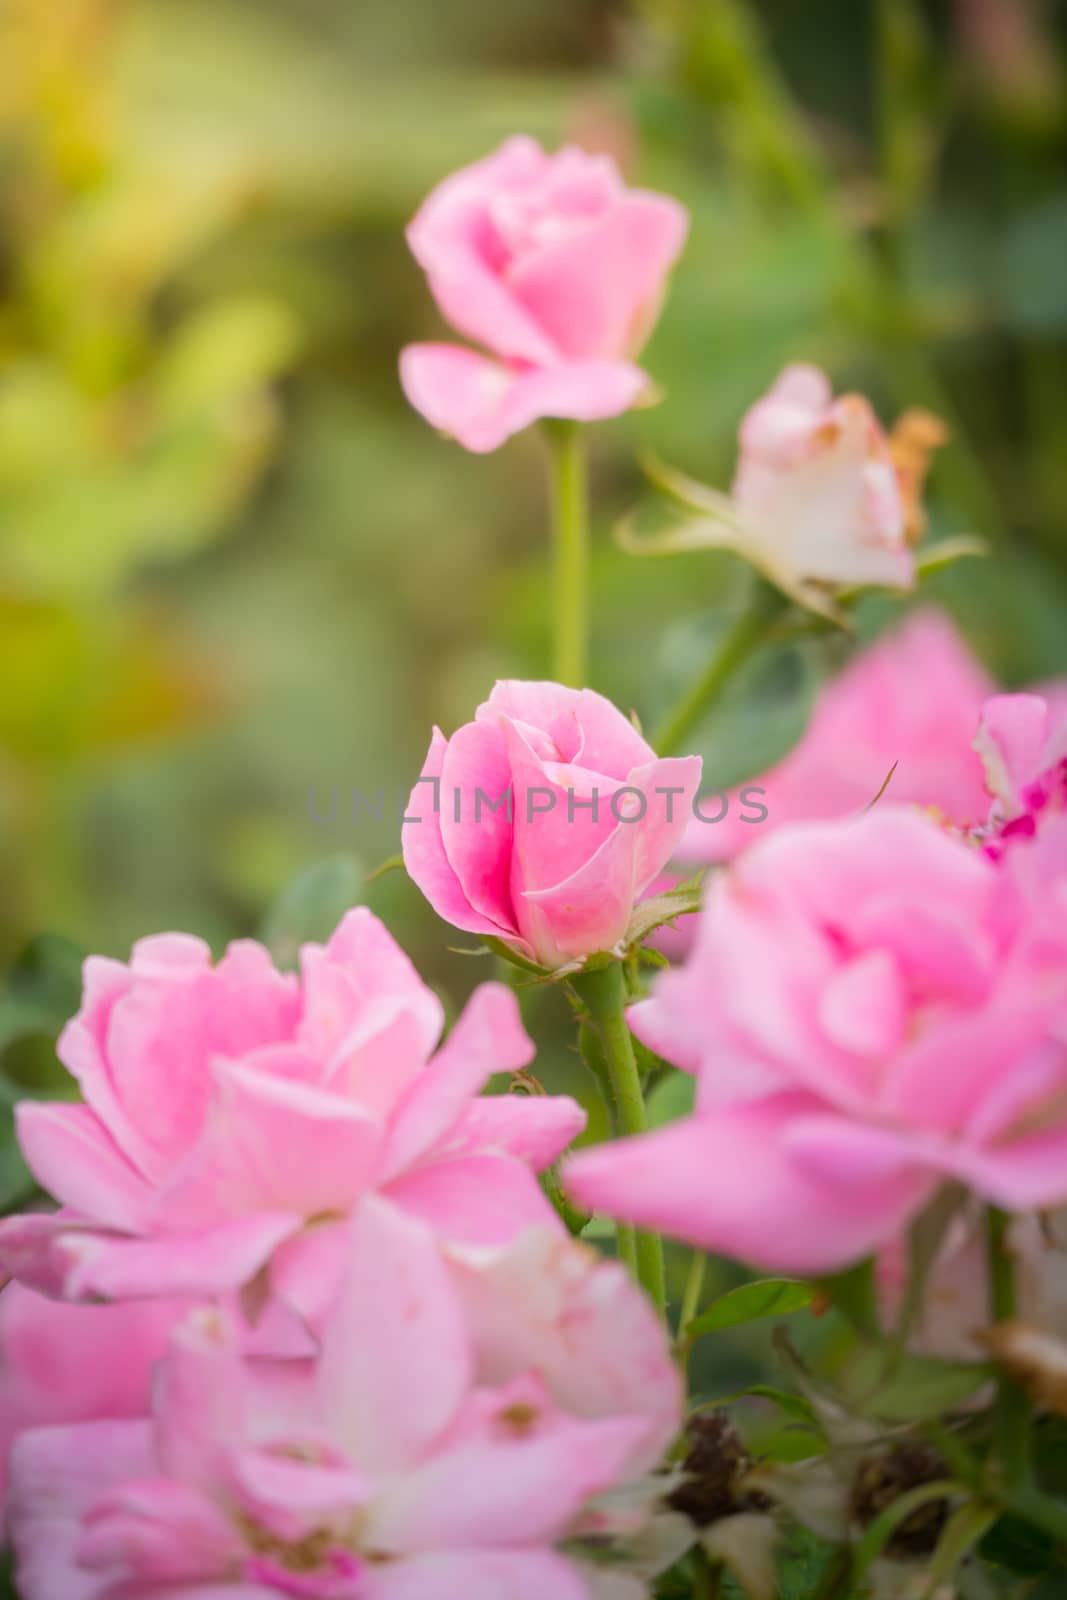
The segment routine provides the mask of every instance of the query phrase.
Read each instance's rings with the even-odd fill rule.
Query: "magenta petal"
[[[834,1270],[858,1259],[895,1234],[930,1191],[936,1179],[928,1169],[902,1158],[894,1165],[846,1181],[838,1170],[819,1171],[816,1161],[797,1161],[784,1138],[804,1114],[821,1106],[811,1097],[790,1094],[691,1118],[649,1135],[579,1152],[566,1163],[564,1182],[577,1203],[768,1269],[808,1274]]]
[[[442,767],[440,829],[445,853],[472,908],[490,919],[502,930],[515,930],[515,920],[510,891],[510,862],[513,827],[512,776],[502,729],[475,720],[459,728],[447,744]]]

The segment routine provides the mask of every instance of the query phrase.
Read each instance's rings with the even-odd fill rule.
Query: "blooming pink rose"
[[[656,1315],[620,1268],[563,1239],[520,1241],[516,1247],[537,1278],[490,1250],[484,1262],[451,1265],[428,1228],[374,1197],[363,1204],[347,1242],[347,1258],[316,1361],[280,1364],[242,1360],[237,1340],[220,1311],[201,1311],[179,1329],[157,1386],[153,1420],[42,1429],[22,1435],[13,1454],[11,1516],[23,1600],[104,1600],[127,1592],[141,1600],[268,1600],[279,1595],[344,1600],[592,1600],[580,1561],[557,1547],[580,1532],[589,1500],[644,1473],[678,1428],[679,1383]],[[528,1327],[521,1308],[527,1296],[540,1303]]]
[[[640,399],[650,380],[633,362],[658,313],[667,273],[684,244],[688,214],[675,200],[653,193],[625,188],[613,160],[569,147],[548,156],[533,139],[515,136],[491,156],[449,177],[432,192],[408,229],[408,241],[443,315],[459,332],[488,349],[492,360],[460,345],[432,344],[409,346],[401,356],[401,378],[409,401],[425,418],[473,451],[487,453],[540,417],[588,420],[618,415]]]
[[[773,768],[742,786],[761,789],[768,816],[762,823],[746,822],[738,792],[732,793],[726,817],[712,826],[691,821],[678,854],[682,860],[696,864],[729,859],[774,828],[796,821],[842,817],[862,811],[876,797],[893,768],[885,798],[892,804],[912,803],[936,808],[962,827],[984,820],[990,806],[981,763],[972,746],[981,711],[994,686],[947,617],[938,611],[924,608],[858,655],[822,689],[807,728],[797,745]]]
[[[0,1223],[0,1263],[35,1287],[70,1298],[221,1292],[249,1282],[270,1260],[274,1286],[301,1311],[329,1291],[329,1265],[344,1219],[367,1189],[379,1189],[457,1238],[493,1243],[552,1213],[531,1172],[550,1163],[584,1123],[583,1111],[568,1097],[475,1097],[492,1073],[520,1068],[534,1055],[511,991],[498,983],[480,986],[437,1055],[431,1055],[442,1029],[442,1006],[376,917],[362,907],[348,913],[326,946],[305,945],[299,975],[276,972],[265,949],[252,942],[235,943],[215,967],[203,942],[178,934],[139,942],[129,965],[94,957],[86,963],[83,1007],[61,1036],[58,1052],[83,1089],[85,1105],[22,1103],[17,1114],[19,1141],[35,1177],[65,1208],[56,1216],[29,1215]]]
[[[500,681],[474,718],[447,741],[436,728],[421,777],[412,794],[403,831],[404,862],[408,872],[441,917],[460,929],[504,940],[528,958],[553,970],[592,953],[615,950],[625,940],[636,903],[664,866],[681,837],[700,778],[701,762],[697,757],[660,760],[630,722],[600,694],[553,684]]]
[[[834,399],[828,378],[814,366],[797,365],[786,368],[769,391],[745,416],[740,427],[740,455],[732,492],[743,531],[770,564],[801,579],[848,585],[879,584],[908,589],[914,583],[914,562],[907,540],[907,508],[887,436],[866,399],[853,393]]]
[[[108,1306],[76,1306],[54,1301],[12,1282],[0,1294],[0,1499],[5,1490],[8,1457],[14,1439],[25,1429],[56,1423],[142,1416],[148,1410],[151,1369],[164,1352],[170,1329],[188,1307],[175,1302],[157,1301]]]
[[[568,1165],[568,1185],[577,1202],[773,1269],[815,1273],[841,1267],[892,1239],[947,1175],[1010,1210],[1052,1205],[1067,1198],[1067,824],[1008,856],[1002,866],[918,813],[881,805],[857,820],[789,826],[756,845],[711,886],[695,949],[686,968],[662,975],[651,999],[631,1009],[632,1026],[645,1044],[698,1078],[696,1115],[652,1135],[579,1154]]]

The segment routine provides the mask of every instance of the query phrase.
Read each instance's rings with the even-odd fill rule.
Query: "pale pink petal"
[[[132,1155],[149,1176],[162,1176],[171,1162],[187,1151],[200,1133],[215,1088],[209,1065],[213,1054],[238,1055],[288,1037],[295,1022],[300,1001],[294,976],[276,973],[265,950],[250,940],[233,944],[215,970],[193,963],[163,968],[143,957],[133,968],[138,980],[113,1006],[106,1035],[109,1069],[121,1107],[139,1143]]]
[[[78,1562],[105,1575],[118,1569],[163,1584],[225,1577],[242,1553],[242,1543],[231,1521],[194,1487],[166,1478],[141,1478],[123,1482],[95,1501],[83,1522],[76,1548]]]
[[[12,1449],[8,1520],[15,1550],[18,1587],[23,1600],[104,1600],[108,1582],[78,1566],[75,1554],[82,1516],[112,1486],[153,1471],[151,1424],[137,1421],[106,1421],[36,1429],[21,1434]]]
[[[590,360],[560,365],[521,369],[505,366],[456,345],[427,344],[408,346],[400,356],[401,382],[409,402],[427,421],[474,453],[488,453],[498,448],[508,438],[545,416],[590,421],[616,416],[631,408],[649,388],[648,376],[638,367],[624,360]]]
[[[272,1257],[270,1265],[270,1280],[273,1293],[311,1326],[317,1326],[329,1308],[339,1283],[349,1246],[350,1224],[346,1222],[320,1222],[299,1232],[282,1244]]]
[[[191,1483],[216,1497],[229,1489],[230,1455],[245,1444],[249,1427],[252,1389],[249,1370],[244,1366],[239,1324],[230,1313],[212,1305],[195,1308],[174,1328],[167,1360],[160,1370],[153,1407],[159,1465],[167,1476]]]
[[[382,1126],[357,1106],[339,1096],[281,1076],[269,1076],[231,1061],[214,1064],[219,1090],[211,1121],[199,1144],[160,1191],[155,1214],[159,1225],[169,1230],[205,1228],[229,1219],[268,1211],[306,1217],[346,1213],[378,1172]]]
[[[449,1240],[470,1244],[493,1245],[507,1243],[525,1227],[548,1224],[562,1231],[562,1225],[530,1170],[524,1163],[502,1154],[484,1153],[438,1160],[405,1173],[388,1184],[382,1193],[405,1211],[426,1221]]]
[[[489,196],[521,188],[541,179],[549,160],[533,140],[516,136],[491,155],[449,177],[433,191],[407,229],[407,239],[413,254],[426,273],[432,293],[446,319],[460,332],[500,354],[521,360],[541,362],[559,358],[548,333],[529,315],[491,265],[492,230],[489,215]]]
[[[591,1600],[590,1592],[576,1566],[561,1555],[544,1549],[498,1550],[485,1548],[436,1552],[374,1567],[367,1577],[366,1600],[550,1600]],[[60,1600],[50,1595],[39,1600]]]
[[[85,1105],[25,1101],[16,1108],[16,1126],[22,1154],[39,1184],[62,1204],[69,1206],[105,1226],[135,1230],[144,1223],[151,1194],[150,1186],[119,1150],[95,1112]]]
[[[688,228],[688,214],[679,203],[662,195],[631,191],[585,228],[562,232],[515,264],[509,277],[518,298],[558,347],[571,360],[618,357],[634,353],[643,341],[659,308],[667,273],[681,251]]]
[[[634,768],[655,760],[655,754],[630,720],[610,701],[592,689],[572,689],[551,681],[498,680],[487,701],[478,707],[475,720],[497,722],[504,716],[523,725],[526,730],[542,729],[555,747],[555,759],[609,775],[621,781]]]
[[[585,1110],[568,1095],[505,1094],[480,1097],[472,1102],[451,1130],[446,1147],[448,1154],[472,1154],[489,1149],[504,1151],[539,1172],[550,1165],[585,1128],[587,1117]]]
[[[326,946],[306,945],[301,952],[304,1009],[297,1035],[300,1045],[312,1053],[317,1063],[317,1081],[359,1102],[367,1111],[387,1113],[424,1063],[440,1035],[443,1022],[442,1004],[377,917],[361,906],[347,913]]]
[[[368,1482],[342,1460],[309,1460],[306,1441],[293,1440],[291,1453],[285,1453],[286,1442],[273,1443],[269,1449],[239,1451],[229,1459],[232,1484],[246,1515],[281,1539],[296,1543],[327,1523],[335,1523],[366,1503],[372,1491]]]
[[[872,950],[843,965],[822,991],[819,1002],[819,1021],[826,1035],[840,1048],[868,1057],[886,1057],[896,1050],[902,1040],[907,1023],[907,996],[899,970],[891,955],[883,950]]]
[[[999,802],[1006,818],[1013,818],[1024,806],[1022,791],[1040,774],[1049,730],[1048,704],[1041,696],[1031,694],[993,695],[983,706],[974,746],[984,765],[988,791]]]
[[[1018,1212],[1054,1208],[1067,1204],[1067,1127],[1061,1126],[1046,1131],[1023,1135],[995,1146],[973,1147],[962,1144],[953,1147],[948,1162],[956,1176],[1002,1208]]]
[[[574,1416],[590,1418],[630,1415],[646,1424],[634,1440],[627,1471],[638,1474],[654,1466],[679,1429],[683,1402],[682,1383],[655,1310],[621,1264],[544,1227],[525,1230],[508,1248],[490,1257],[458,1258],[455,1269],[472,1327],[480,1381],[499,1387],[533,1371],[544,1381],[556,1402]]]
[[[611,1417],[600,1420],[574,1420],[558,1410],[539,1382],[523,1378],[501,1390],[487,1390],[471,1396],[453,1431],[424,1463],[418,1464],[378,1495],[368,1511],[367,1539],[373,1545],[403,1553],[475,1546],[537,1545],[558,1540],[588,1498],[612,1486],[628,1462],[645,1426],[639,1418]],[[508,1420],[518,1411],[519,1423]]]
[[[927,1197],[936,1180],[929,1170],[902,1155],[895,1165],[843,1181],[837,1172],[820,1173],[813,1162],[795,1160],[785,1141],[797,1118],[819,1109],[819,1101],[798,1095],[784,1095],[686,1120],[646,1136],[579,1152],[570,1158],[564,1171],[567,1188],[579,1205],[679,1237],[695,1245],[769,1269],[809,1274],[834,1270],[856,1260],[892,1236]]]
[[[214,1294],[241,1287],[266,1263],[274,1249],[301,1226],[302,1217],[285,1214],[263,1213],[200,1231],[138,1239],[71,1229],[58,1230],[52,1247],[63,1270],[63,1294],[70,1299],[120,1299],[163,1295]]]
[[[500,983],[485,983],[475,991],[441,1049],[416,1080],[399,1109],[391,1128],[385,1170],[392,1177],[423,1155],[452,1128],[493,1073],[519,1070],[533,1059],[535,1049],[523,1027],[515,993]]]
[[[910,1125],[949,1132],[967,1121],[1014,1068],[1023,1064],[1042,1039],[1044,1016],[1031,1008],[975,1009],[946,1020],[944,1025],[921,1034],[887,1065],[880,1103],[886,1115]],[[960,1062],[966,1062],[966,1072],[960,1070]]]
[[[829,379],[821,370],[809,364],[795,363],[784,369],[767,393],[748,410],[741,422],[739,435],[742,448],[764,459],[791,465],[803,460],[808,448],[812,423],[832,403],[833,393]]]
[[[333,1436],[359,1468],[373,1474],[407,1468],[452,1418],[471,1378],[470,1351],[459,1302],[434,1237],[425,1227],[377,1198],[364,1201],[352,1233],[351,1251],[340,1293],[323,1335],[318,1381]]]

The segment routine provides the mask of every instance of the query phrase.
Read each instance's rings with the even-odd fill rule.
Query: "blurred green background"
[[[0,970],[0,1106],[26,1088],[55,1093],[64,1083],[45,1036],[77,1005],[79,950],[124,954],[135,937],[169,927],[200,932],[218,946],[237,934],[315,932],[353,898],[367,898],[453,1003],[489,969],[448,949],[473,942],[442,928],[401,873],[366,879],[399,846],[396,798],[416,777],[432,725],[465,721],[497,675],[542,676],[548,665],[544,459],[536,431],[481,459],[438,437],[405,405],[396,376],[400,346],[442,330],[402,231],[431,185],[517,130],[613,152],[631,180],[677,193],[693,211],[693,231],[645,362],[665,393],[660,406],[596,428],[595,685],[652,721],[699,666],[733,602],[736,570],[724,555],[643,563],[614,548],[610,525],[643,494],[637,451],[649,447],[706,480],[728,485],[738,418],[787,360],[812,359],[874,398],[884,418],[919,403],[947,418],[954,434],[933,475],[932,531],[988,538],[992,559],[960,563],[932,586],[991,668],[1009,685],[1067,670],[1067,125],[1065,8],[1028,0],[642,0],[390,0],[0,0]],[[794,740],[841,645],[810,639],[744,673],[700,737],[712,785],[761,770]],[[543,1079],[593,1099],[558,992],[525,996]],[[0,1138],[0,1205],[24,1199],[29,1181],[8,1135]],[[719,1392],[758,1363],[749,1334],[705,1382]],[[327,858],[321,877],[269,917],[287,884]],[[866,607],[860,632],[882,626],[891,607]],[[382,817],[351,801],[382,790]]]
[[[986,660],[1009,682],[1067,668],[1064,523],[1067,510],[1067,119],[1063,9],[1015,0],[760,3],[725,0],[450,0],[433,8],[413,0],[0,0],[0,955],[11,959],[42,928],[110,953],[163,926],[197,929],[216,942],[251,929],[292,874],[321,856],[352,852],[369,868],[396,849],[395,793],[416,775],[431,723],[464,720],[495,675],[546,671],[545,510],[540,439],[532,432],[482,460],[437,437],[404,405],[395,370],[403,342],[439,334],[438,317],[403,240],[404,224],[433,182],[517,129],[613,151],[632,179],[679,194],[693,210],[693,233],[646,361],[665,392],[661,406],[597,429],[596,675],[599,686],[651,717],[699,661],[730,594],[731,564],[715,556],[642,564],[612,549],[609,523],[641,493],[635,450],[650,445],[703,477],[727,483],[737,418],[785,360],[807,356],[874,396],[885,416],[918,401],[949,417],[955,437],[934,478],[936,531],[977,531],[995,542],[995,560],[957,567],[942,590]],[[745,683],[703,739],[714,776],[735,776],[796,735],[826,652],[812,648]],[[415,893],[398,875],[367,891],[433,974],[467,983]],[[352,790],[382,787],[385,816],[350,816]]]

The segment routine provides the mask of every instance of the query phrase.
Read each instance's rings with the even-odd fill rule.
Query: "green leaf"
[[[939,541],[919,551],[916,558],[916,573],[920,579],[943,570],[961,559],[989,556],[989,547],[985,541],[972,536],[961,535]]]
[[[301,873],[286,889],[264,919],[261,935],[279,966],[294,966],[302,943],[326,941],[347,910],[361,902],[365,879],[364,869],[358,859],[350,855],[339,855],[318,862]]]
[[[943,1530],[930,1564],[929,1573],[931,1593],[950,1580],[961,1562],[998,1519],[998,1509],[987,1502],[976,1500],[963,1505],[950,1517]]]
[[[790,1416],[813,1426],[818,1426],[818,1420],[813,1406],[804,1396],[767,1384],[757,1383],[700,1406],[697,1410],[720,1409],[740,1400],[750,1398],[762,1398],[773,1403]]]
[[[643,901],[635,908],[626,933],[626,942],[630,947],[638,945],[656,929],[674,921],[678,917],[699,912],[702,901],[702,889],[699,884],[695,887],[683,887]]]
[[[870,1393],[871,1363],[882,1358],[873,1351],[870,1362],[857,1362],[853,1377],[857,1393],[868,1393],[863,1412],[887,1421],[918,1421],[941,1417],[955,1410],[992,1378],[993,1366],[983,1363],[956,1363],[931,1357],[907,1356],[900,1361],[891,1378]]]
[[[689,1336],[694,1338],[769,1317],[785,1316],[810,1305],[815,1291],[810,1284],[790,1279],[767,1279],[740,1286],[719,1297],[689,1326]]]

